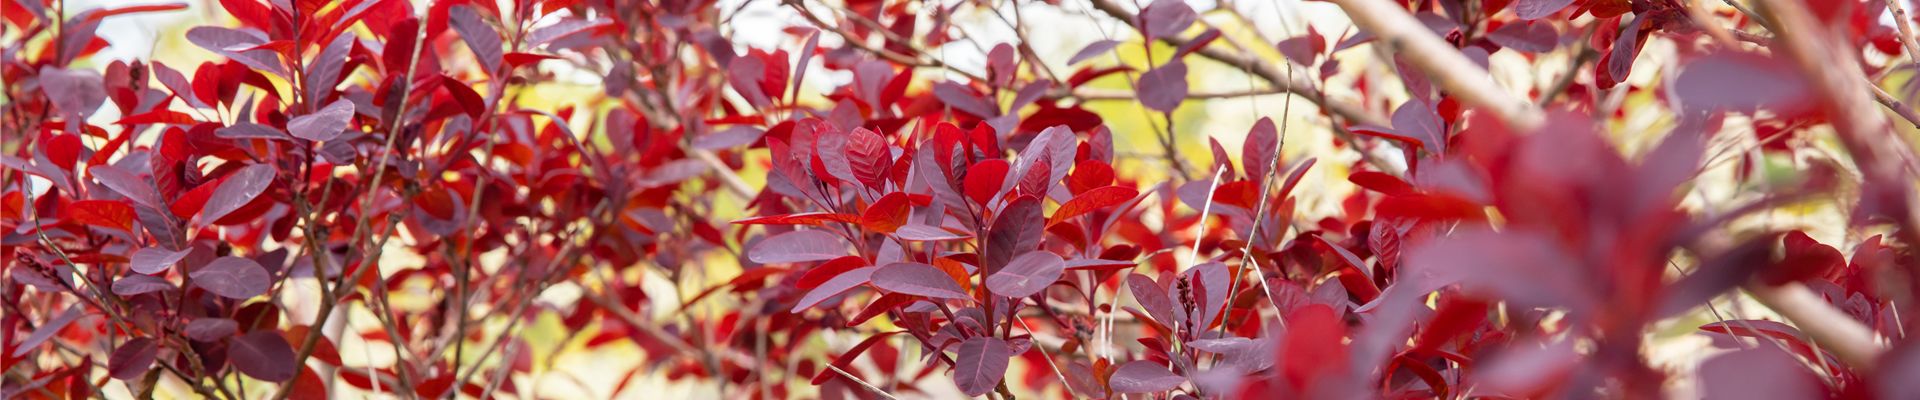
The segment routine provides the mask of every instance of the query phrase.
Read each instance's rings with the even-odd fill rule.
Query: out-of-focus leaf
[[[72,121],[83,120],[92,115],[104,104],[107,95],[104,86],[103,78],[99,72],[89,69],[60,69],[49,65],[41,67],[38,76],[39,84],[49,100],[65,115]]]
[[[448,26],[456,31],[476,57],[489,75],[497,74],[503,58],[502,42],[499,33],[490,25],[485,22],[476,12],[464,5],[459,5],[448,9]]]
[[[1765,107],[1779,111],[1790,111],[1802,107],[1810,95],[1808,83],[1790,64],[1775,58],[1744,52],[1721,52],[1697,59],[1686,65],[1672,81],[1675,95],[1685,108],[1706,110],[1723,109],[1742,111]]]
[[[1188,95],[1187,68],[1182,61],[1173,61],[1143,73],[1138,77],[1138,81],[1135,85],[1139,102],[1147,108],[1163,112],[1171,112],[1181,104]]]
[[[1187,382],[1186,378],[1173,373],[1164,366],[1154,362],[1145,360],[1136,360],[1123,365],[1116,370],[1108,381],[1109,387],[1116,393],[1123,393],[1127,394],[1161,392],[1172,390]]]
[[[1521,22],[1517,21],[1503,25],[1488,34],[1487,39],[1498,45],[1521,52],[1534,53],[1543,53],[1551,51],[1558,47],[1560,35],[1558,31],[1551,23],[1541,22]]]
[[[1559,11],[1574,2],[1574,0],[1519,0],[1515,6],[1515,12],[1516,16],[1524,20],[1536,20],[1550,15]]]
[[[1121,43],[1120,41],[1108,39],[1093,42],[1075,53],[1068,61],[1068,65],[1077,64],[1081,62],[1107,53],[1111,51]]]
[[[221,318],[199,318],[189,323],[184,327],[183,332],[187,337],[199,342],[214,342],[234,335],[239,327],[237,322],[231,319]]]
[[[851,370],[853,361],[876,343],[892,335],[902,333],[907,331],[890,331],[876,334],[865,339],[837,357],[829,364],[843,371]],[[820,385],[833,378],[841,376],[840,373],[831,368],[824,368],[810,382],[815,385]]]

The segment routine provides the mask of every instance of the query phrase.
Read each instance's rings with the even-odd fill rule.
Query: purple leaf
[[[1244,169],[1250,179],[1264,182],[1271,166],[1278,155],[1279,140],[1275,124],[1268,118],[1263,117],[1252,127],[1243,144],[1241,159]]]
[[[232,336],[238,328],[238,323],[232,319],[220,318],[200,318],[188,323],[183,329],[183,333],[190,339],[201,342],[214,342]]]
[[[1807,83],[1793,66],[1774,58],[1751,53],[1721,52],[1697,59],[1685,66],[1673,80],[1674,93],[1684,107],[1690,109],[1708,110],[1724,108],[1736,111],[1768,107],[1777,110],[1799,108],[1809,96]],[[1768,82],[1762,86],[1754,82]]]
[[[873,286],[892,292],[942,299],[972,299],[960,285],[947,273],[931,265],[911,262],[896,262],[878,268],[871,277]]]
[[[38,76],[39,82],[46,95],[58,108],[62,113],[72,120],[83,120],[91,115],[103,105],[106,98],[103,78],[100,73],[89,69],[61,69],[50,66],[42,66]]]
[[[964,239],[970,237],[969,235],[957,234],[934,226],[919,224],[912,224],[898,227],[892,234],[901,239],[911,241],[944,241]]]
[[[1024,298],[1040,292],[1060,278],[1065,270],[1065,260],[1058,255],[1044,250],[1035,250],[1015,258],[1004,268],[988,277],[985,282],[986,286],[996,294],[1014,298]]]
[[[1183,62],[1174,61],[1153,69],[1141,74],[1136,85],[1138,101],[1143,105],[1151,109],[1163,112],[1171,112],[1181,104],[1188,94],[1188,84],[1186,80],[1187,69]]]
[[[798,99],[798,93],[804,80],[811,59],[814,55],[822,32],[816,30],[810,35],[808,40],[805,44],[800,56],[794,65],[793,78],[790,83],[792,87],[789,98]],[[891,72],[891,66],[887,69]]]
[[[1533,20],[1545,17],[1557,12],[1575,1],[1573,0],[1519,0],[1515,6],[1515,15],[1524,20]]]
[[[1283,56],[1294,63],[1305,66],[1313,66],[1317,56],[1313,49],[1313,38],[1306,36],[1300,36],[1282,40],[1276,47]]]
[[[1156,0],[1148,6],[1139,16],[1149,39],[1171,37],[1183,32],[1197,21],[1198,15],[1191,7],[1181,0]]]
[[[286,69],[282,66],[279,53],[269,49],[259,49],[237,52],[227,49],[238,49],[253,48],[272,41],[256,31],[251,32],[243,30],[211,26],[199,26],[189,30],[186,35],[188,41],[202,48],[253,68],[271,73],[283,78],[288,76]]]
[[[1117,369],[1109,379],[1109,387],[1116,393],[1142,393],[1161,392],[1175,389],[1187,381],[1185,378],[1173,373],[1165,367],[1155,362],[1144,360],[1136,360],[1123,365]]]
[[[872,275],[879,267],[863,267],[844,272],[830,279],[816,287],[806,294],[790,311],[794,313],[799,313],[827,299],[869,282]]]
[[[612,20],[604,19],[585,20],[573,18],[564,18],[560,22],[534,30],[529,34],[527,46],[532,47],[537,47],[553,41],[557,39],[592,29],[612,24]]]
[[[1111,51],[1123,42],[1116,40],[1107,39],[1094,42],[1088,45],[1073,55],[1068,61],[1068,65],[1077,64],[1088,59],[1102,55]]]
[[[157,291],[172,290],[176,288],[170,282],[163,278],[141,274],[131,274],[125,277],[115,280],[111,286],[111,292],[123,296],[130,296]]]
[[[160,198],[157,192],[152,185],[130,173],[110,165],[102,165],[89,168],[89,173],[102,184],[130,200],[153,209],[166,210],[167,206]]]
[[[489,75],[497,74],[503,59],[502,41],[497,31],[470,8],[462,5],[448,9],[448,25],[459,34],[470,50],[482,64]]]
[[[981,118],[989,118],[998,116],[996,109],[992,104],[982,99],[960,85],[950,82],[941,82],[934,85],[933,93],[942,103],[953,108]]]
[[[1331,248],[1337,253],[1351,266],[1360,271],[1370,279],[1372,278],[1370,269],[1364,261],[1345,248],[1329,240],[1322,236],[1314,236],[1320,241]]]
[[[1136,301],[1157,321],[1170,328],[1175,327],[1170,297],[1166,289],[1152,278],[1143,274],[1133,273],[1128,276],[1126,280],[1128,287]]]
[[[273,382],[283,382],[293,379],[296,373],[295,354],[290,344],[276,331],[269,329],[261,329],[232,339],[229,344],[228,359],[239,372],[257,379]]]
[[[985,248],[981,250],[982,266],[990,277],[994,275],[1017,255],[1037,249],[1044,233],[1044,217],[1041,201],[1034,196],[1023,195],[1008,203],[997,216],[988,235]]]
[[[265,269],[253,260],[234,256],[226,256],[215,260],[190,275],[195,285],[220,296],[235,299],[247,299],[266,294],[272,283],[271,278]]]
[[[247,167],[227,178],[211,194],[201,213],[201,226],[208,226],[227,214],[243,206],[265,191],[276,172],[272,166],[264,164],[256,164]]]
[[[150,370],[157,354],[157,347],[151,338],[142,337],[129,340],[124,343],[111,354],[108,365],[110,375],[114,378],[129,381],[139,377]]]
[[[275,127],[247,122],[236,122],[233,126],[218,128],[215,132],[216,137],[231,139],[263,139],[292,141],[293,137]],[[313,116],[309,115],[293,119],[296,121]],[[346,102],[345,99],[339,102]]]
[[[739,57],[729,63],[727,74],[728,81],[731,87],[750,103],[756,107],[764,107],[771,104],[770,95],[764,92],[758,84],[759,80],[764,77],[766,65],[764,61],[756,57]]]
[[[995,390],[1005,375],[1013,353],[1005,341],[998,338],[982,337],[971,338],[960,344],[957,350],[957,358],[954,363],[954,377],[956,385],[968,396],[982,396]]]
[[[1530,53],[1542,53],[1551,51],[1558,46],[1560,35],[1556,28],[1550,23],[1542,22],[1538,23],[1518,22],[1512,22],[1504,25],[1488,34],[1487,39],[1498,45],[1518,51]]]
[[[1422,103],[1428,102],[1432,91],[1432,85],[1423,72],[1405,63],[1396,55],[1394,61],[1396,73],[1409,93],[1412,100],[1417,100]]]
[[[748,252],[749,260],[759,263],[791,263],[827,260],[847,255],[845,240],[839,236],[823,230],[797,230],[771,237],[762,241]]]
[[[1434,155],[1439,156],[1445,154],[1445,135],[1440,118],[1423,102],[1409,101],[1402,104],[1392,115],[1393,129],[1401,135],[1420,140],[1425,150]]]
[[[354,114],[355,106],[352,101],[345,99],[339,99],[314,113],[294,118],[286,124],[293,136],[312,141],[325,141],[332,140],[340,135],[347,128]]]
[[[329,43],[309,65],[306,79],[307,101],[317,104],[331,94],[340,81],[339,77],[349,56],[349,52],[355,40],[355,35],[350,32],[343,32]]]
[[[21,357],[29,353],[75,320],[85,315],[82,304],[75,304],[50,321],[41,325],[24,340],[20,342],[11,357]]]
[[[1821,384],[1799,360],[1773,347],[1762,346],[1757,348],[1737,350],[1721,354],[1705,361],[1700,366],[1700,386],[1704,400],[1756,399],[1763,398],[1790,399],[1807,399],[1822,398]]]
[[[700,149],[711,150],[717,150],[730,148],[754,143],[764,135],[764,130],[748,125],[736,125],[727,129],[708,133],[694,139],[693,146]]]
[[[1640,29],[1649,13],[1638,13],[1635,17],[1622,31],[1613,45],[1607,66],[1609,74],[1615,82],[1625,82],[1630,74],[1632,66],[1639,50],[1638,42]]]
[[[184,100],[189,105],[195,108],[213,108],[203,102],[194,94],[191,81],[180,72],[164,65],[163,63],[156,61],[151,63],[154,78],[159,81],[177,97]]]
[[[1008,109],[1010,113],[1016,113],[1021,109],[1037,100],[1053,87],[1053,81],[1045,79],[1038,79],[1022,87],[1017,93],[1013,102]]]
[[[171,268],[190,253],[183,251],[177,252],[158,247],[146,247],[138,250],[132,255],[130,263],[132,270],[141,274],[153,275],[162,273]]]

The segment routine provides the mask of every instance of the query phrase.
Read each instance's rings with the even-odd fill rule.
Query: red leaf
[[[201,211],[219,185],[215,184],[203,184],[185,193],[168,205],[168,209],[178,218],[189,219]]]
[[[770,216],[745,219],[732,221],[731,224],[750,225],[807,225],[823,227],[828,227],[829,223],[834,222],[860,224],[864,222],[861,216],[849,214],[822,212]]]
[[[866,228],[877,232],[892,233],[908,222],[911,212],[908,196],[905,192],[893,192],[882,197],[869,206],[863,216],[863,224]]]
[[[1413,194],[1417,191],[1410,185],[1396,177],[1382,173],[1369,171],[1354,172],[1348,177],[1349,181],[1363,188],[1391,196]]]
[[[1127,202],[1139,194],[1136,189],[1120,186],[1108,186],[1087,191],[1064,204],[1048,219],[1047,226],[1051,226],[1075,217],[1103,208]]]
[[[154,124],[196,125],[200,122],[188,114],[169,110],[157,110],[150,112],[126,117],[114,122],[113,124],[120,125]]]
[[[871,319],[897,307],[922,299],[921,297],[900,293],[890,293],[875,300],[865,308],[856,316],[850,319],[846,325],[848,327],[854,327],[862,324]]]
[[[830,280],[846,272],[870,266],[864,258],[857,256],[844,256],[826,262],[807,271],[800,279],[795,286],[800,289],[813,289]]]
[[[1097,188],[1112,185],[1114,178],[1114,171],[1107,163],[1097,160],[1089,159],[1076,164],[1073,171],[1068,180],[1068,189],[1073,195],[1078,196]]]
[[[47,159],[62,170],[72,171],[81,153],[83,147],[77,135],[70,133],[62,133],[51,137],[43,146]]]
[[[1001,159],[990,159],[976,164],[970,167],[963,183],[965,194],[977,204],[985,205],[997,195],[1004,186],[1004,181],[1011,167],[1010,163]]]
[[[124,231],[133,232],[132,223],[136,217],[134,209],[126,204],[118,201],[100,200],[84,200],[71,203],[71,216],[75,221],[86,225],[117,229]]]

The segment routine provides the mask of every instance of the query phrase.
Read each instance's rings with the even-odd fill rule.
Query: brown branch
[[[1539,108],[1508,93],[1489,78],[1489,73],[1432,32],[1396,3],[1385,0],[1333,0],[1351,17],[1356,25],[1373,33],[1378,37],[1375,43],[1391,51],[1405,55],[1403,59],[1421,70],[1439,86],[1448,90],[1451,95],[1470,105],[1492,113],[1509,126],[1522,131],[1528,131],[1543,124],[1545,120],[1544,114]]]
[[[1070,95],[1081,100],[1090,101],[1113,101],[1117,100],[1130,101],[1137,98],[1135,93],[1131,91],[1095,88],[1083,86],[1073,90]],[[1197,99],[1213,99],[1282,94],[1290,93],[1282,89],[1264,89],[1257,90],[1211,93],[1189,93],[1185,98],[1190,100]]]
[[[1853,47],[1841,45],[1830,28],[1811,18],[1803,3],[1791,0],[1770,0],[1763,2],[1768,15],[1776,24],[1776,49],[1789,56],[1810,81],[1818,104],[1823,105],[1839,139],[1847,149],[1865,181],[1901,198],[1893,207],[1906,217],[1898,221],[1902,227],[1901,239],[1911,245],[1920,245],[1920,215],[1913,212],[1920,209],[1920,199],[1912,190],[1902,161],[1912,154],[1912,148],[1889,129],[1885,118],[1868,104],[1870,83],[1859,69],[1843,61],[1853,59],[1847,52]],[[1769,297],[1777,303],[1768,305],[1788,317],[1856,370],[1869,371],[1875,367],[1875,358],[1885,350],[1873,341],[1870,331],[1847,318],[1820,317],[1831,307],[1809,293],[1788,288],[1783,291],[1759,291],[1756,297]]]
[[[1329,113],[1359,124],[1384,126],[1390,125],[1384,117],[1370,113],[1360,105],[1334,101],[1325,97],[1323,92],[1313,89],[1313,85],[1304,78],[1288,79],[1284,71],[1270,63],[1257,57],[1236,55],[1220,49],[1209,47],[1202,47],[1194,53],[1250,72],[1284,91],[1298,95]],[[1110,16],[1123,21],[1137,21],[1136,16],[1111,0],[1090,0],[1095,7]],[[1177,48],[1186,44],[1190,40],[1176,37],[1163,37],[1158,39]],[[1424,26],[1414,22],[1415,26]]]
[[[1590,27],[1580,40],[1576,41],[1575,45],[1580,47],[1580,51],[1569,63],[1569,67],[1566,73],[1555,81],[1548,89],[1541,92],[1535,102],[1536,107],[1544,109],[1563,92],[1570,87],[1578,76],[1582,66],[1596,58],[1598,51],[1589,46],[1587,38],[1593,34],[1594,30]]]

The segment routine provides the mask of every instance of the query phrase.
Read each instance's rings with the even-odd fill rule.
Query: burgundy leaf
[[[1156,0],[1146,7],[1139,17],[1150,40],[1157,38],[1173,37],[1183,32],[1197,21],[1198,15],[1192,8],[1183,1],[1177,0]]]
[[[1006,267],[988,277],[984,284],[997,295],[1015,298],[1024,298],[1040,292],[1060,278],[1065,270],[1065,260],[1058,255],[1044,250],[1036,250],[1024,254],[1011,260]]]
[[[947,272],[928,264],[909,262],[896,262],[879,267],[870,277],[874,286],[888,291],[941,299],[971,299],[964,289]]]
[[[83,120],[90,116],[104,104],[107,96],[104,86],[103,78],[99,72],[89,69],[60,69],[49,65],[40,67],[38,78],[42,89],[57,108],[72,121]]]
[[[158,61],[154,61],[150,65],[155,79],[159,81],[178,98],[188,103],[192,107],[201,109],[212,108],[195,95],[193,91],[192,82],[180,72],[169,67]]]
[[[95,165],[86,169],[101,185],[105,185],[137,204],[158,210],[165,208],[165,202],[159,201],[159,192],[154,191],[154,185],[149,185],[142,179],[112,165]]]
[[[613,24],[613,20],[603,19],[586,20],[571,18],[565,18],[556,23],[533,30],[528,37],[526,46],[537,47],[567,36]]]
[[[500,35],[493,27],[482,20],[478,13],[466,6],[460,5],[448,9],[447,14],[449,27],[456,31],[476,57],[489,75],[497,74],[504,57]]]
[[[1038,248],[1045,231],[1041,201],[1035,196],[1023,195],[1008,203],[997,216],[988,235],[986,246],[981,250],[982,266],[988,276],[995,274],[1015,256]]]
[[[1736,350],[1718,355],[1700,363],[1700,385],[1703,400],[1721,400],[1770,398],[1781,399],[1811,399],[1823,397],[1822,384],[1801,361],[1773,347],[1762,346],[1756,348]]]
[[[289,76],[281,61],[280,54],[274,50],[255,48],[271,41],[267,38],[257,33],[243,30],[212,26],[199,26],[188,30],[186,37],[190,43],[252,68],[268,72],[283,78]],[[249,49],[236,51],[228,49]],[[204,97],[207,93],[198,93]]]
[[[238,171],[219,184],[204,206],[200,219],[202,226],[212,225],[216,221],[247,204],[266,190],[275,174],[275,170],[272,166],[264,164],[255,164]]]
[[[993,391],[998,387],[1006,372],[1013,354],[1006,342],[998,338],[980,336],[969,339],[961,343],[957,350],[957,357],[954,363],[954,376],[955,382],[965,395],[977,397]]]
[[[166,279],[149,275],[137,274],[131,274],[125,277],[115,280],[111,286],[111,292],[123,296],[132,296],[145,293],[175,289],[174,285]]]
[[[1419,140],[1429,153],[1438,156],[1445,155],[1445,132],[1440,118],[1425,103],[1410,101],[1402,104],[1392,115],[1393,129],[1401,135],[1407,136]]]
[[[1277,129],[1271,119],[1263,117],[1252,127],[1243,143],[1241,157],[1242,166],[1249,178],[1265,182],[1266,177],[1275,160],[1279,156],[1280,144]]]
[[[1638,13],[1631,22],[1621,32],[1619,38],[1614,43],[1606,66],[1607,72],[1614,82],[1625,82],[1631,72],[1632,66],[1640,49],[1637,42],[1640,36],[1639,31],[1649,13]]]
[[[293,136],[312,141],[328,141],[340,136],[344,130],[348,128],[355,111],[355,106],[351,100],[341,99],[334,102],[314,113],[294,118],[286,125]]]
[[[1154,362],[1145,360],[1136,360],[1123,365],[1117,369],[1109,379],[1109,387],[1116,393],[1145,393],[1169,391],[1178,387],[1187,381],[1185,378],[1173,373],[1164,366]]]
[[[293,137],[278,129],[270,126],[246,122],[236,122],[232,126],[220,128],[215,131],[215,135],[222,138],[235,139],[264,139],[293,141]],[[335,103],[349,103],[345,99]],[[295,119],[313,117],[314,115],[300,117]],[[333,133],[338,136],[338,130]]]
[[[737,125],[730,128],[706,134],[694,139],[693,146],[700,149],[711,150],[718,150],[751,144],[759,140],[765,134],[763,130],[747,125]]]
[[[857,128],[847,135],[846,150],[846,159],[854,175],[858,181],[871,189],[882,190],[893,167],[893,159],[888,142],[880,135],[863,127]]]
[[[1487,39],[1498,45],[1518,51],[1530,53],[1543,53],[1552,51],[1558,46],[1560,37],[1558,30],[1551,23],[1543,22],[1520,22],[1516,21],[1504,25],[1488,34]]]
[[[152,364],[155,360],[158,348],[151,338],[139,337],[127,341],[114,351],[110,357],[108,365],[110,376],[116,379],[130,381],[151,370]]]
[[[24,340],[20,341],[12,354],[12,357],[22,357],[36,349],[36,348],[75,320],[85,315],[83,304],[74,304],[53,319],[39,326]]]
[[[1068,65],[1077,64],[1081,62],[1110,52],[1122,42],[1116,40],[1108,39],[1093,42],[1077,52],[1069,59]]]
[[[790,263],[827,260],[847,255],[845,239],[824,230],[796,230],[765,239],[748,252],[749,259],[758,263]]]
[[[1153,278],[1137,273],[1133,273],[1128,276],[1126,280],[1128,287],[1136,301],[1157,321],[1170,327],[1175,326],[1175,322],[1171,300],[1165,286],[1155,282]]]
[[[1183,62],[1175,61],[1160,66],[1141,74],[1136,85],[1138,101],[1147,108],[1163,112],[1172,112],[1188,96],[1187,69]]]
[[[1543,18],[1559,11],[1574,2],[1574,0],[1518,0],[1515,6],[1515,12],[1516,16],[1524,20],[1533,20]]]
[[[190,339],[201,342],[214,342],[232,336],[239,327],[237,322],[231,319],[221,318],[198,318],[187,324],[182,331]]]
[[[1744,52],[1719,52],[1696,60],[1686,65],[1673,80],[1673,91],[1684,107],[1689,109],[1710,110],[1721,108],[1737,111],[1766,107],[1782,110],[1795,110],[1809,98],[1807,81],[1790,64],[1775,58]],[[1768,82],[1764,85],[1752,84],[1755,82]]]
[[[187,256],[190,252],[182,251],[177,252],[158,247],[146,247],[135,251],[131,258],[130,265],[132,270],[141,274],[153,275],[162,273],[171,268]]]
[[[285,338],[273,329],[261,329],[234,338],[229,342],[228,359],[239,372],[256,379],[273,382],[283,382],[293,379],[297,372],[294,350]]]
[[[917,224],[899,226],[892,234],[901,239],[911,241],[944,241],[965,239],[971,237],[968,235],[955,233],[945,229],[928,225]]]
[[[272,279],[269,273],[255,261],[243,257],[227,256],[215,260],[198,270],[191,273],[193,284],[220,296],[235,299],[247,299],[266,294],[272,284]]]
[[[317,104],[327,98],[334,90],[336,85],[341,81],[339,77],[346,63],[355,40],[355,35],[351,32],[342,32],[327,45],[309,64],[306,73],[306,81],[307,101],[313,104]]]

